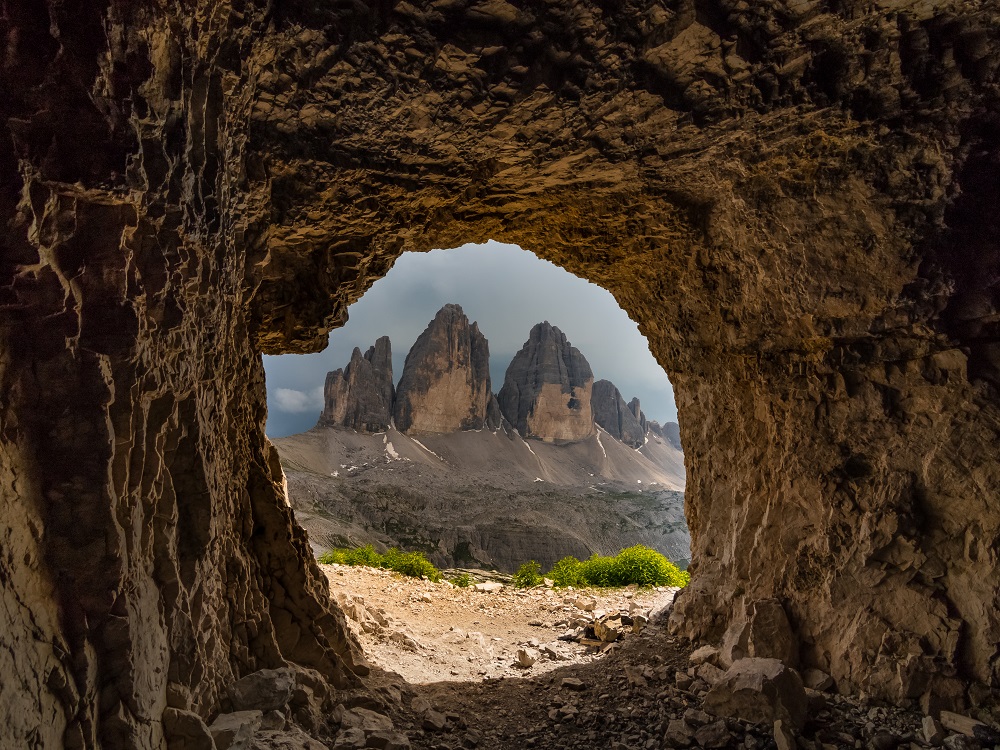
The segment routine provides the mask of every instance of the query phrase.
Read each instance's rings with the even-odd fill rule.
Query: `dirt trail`
[[[368,658],[375,666],[396,672],[412,684],[535,676],[566,665],[587,663],[601,656],[579,644],[557,640],[577,622],[582,624],[596,611],[641,611],[646,617],[670,605],[677,589],[620,589],[611,591],[540,588],[522,590],[506,587],[493,591],[454,587],[449,584],[404,578],[391,572],[371,568],[324,565],[333,595],[349,615],[349,623],[362,643]],[[517,664],[517,650],[522,649],[537,659],[529,667]],[[585,610],[577,606],[578,602],[591,609]]]

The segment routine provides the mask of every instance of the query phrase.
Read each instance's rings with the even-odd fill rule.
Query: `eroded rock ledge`
[[[997,234],[999,21],[996,2],[840,2],[835,13],[814,2],[595,3],[586,0],[378,5],[248,1],[175,6],[120,0],[69,6],[53,1],[8,4],[2,19],[0,178],[0,497],[4,521],[0,584],[1,671],[0,740],[9,746],[161,746],[167,701],[208,719],[219,710],[223,685],[249,672],[294,661],[343,682],[352,674],[345,632],[283,499],[274,456],[263,435],[265,399],[260,353],[319,349],[351,303],[404,252],[494,238],[517,243],[609,289],[636,321],[678,389],[695,575],[674,616],[680,633],[715,641],[757,600],[778,599],[797,635],[800,660],[831,673],[840,687],[898,700],[937,693],[961,701],[967,686],[1000,683],[998,592]]]

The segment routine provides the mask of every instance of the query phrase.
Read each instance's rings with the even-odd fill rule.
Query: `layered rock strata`
[[[402,432],[428,432],[439,433],[482,428],[491,422],[490,403],[493,398],[489,370],[489,353],[488,342],[475,323],[471,323],[459,305],[449,304],[444,306],[417,339],[407,356],[397,391],[393,411],[396,428]]]
[[[689,474],[685,504],[692,533],[693,579],[673,610],[675,630],[714,641],[756,600],[777,599],[789,614],[803,665],[830,672],[839,688],[900,701],[1000,687],[1000,512],[997,204],[1000,200],[1000,13],[994,2],[882,3],[599,3],[593,0],[475,4],[154,3],[147,0],[68,3],[11,3],[1,16],[0,137],[0,506],[4,513],[0,625],[0,685],[0,744],[12,747],[163,747],[166,703],[208,718],[218,711],[224,687],[247,673],[293,661],[345,680],[350,647],[304,537],[284,503],[279,469],[263,433],[265,402],[260,353],[316,351],[359,296],[403,253],[494,238],[520,245],[610,290],[643,332],[676,388]]]
[[[324,408],[319,420],[320,425],[346,428],[370,432],[382,431],[388,428],[392,417],[395,392],[392,369],[390,338],[383,336],[362,356],[359,347],[353,350],[351,361],[346,367],[328,373],[324,385]]]
[[[645,429],[636,418],[631,408],[627,406],[618,389],[609,380],[599,380],[594,382],[592,390],[591,403],[595,423],[608,432],[611,436],[636,449],[644,443]]]
[[[545,322],[534,325],[524,346],[513,358],[505,374],[504,384],[497,396],[500,410],[506,420],[525,437],[539,438],[548,441],[570,441],[581,440],[595,433],[591,402],[593,375],[589,363],[558,328]]]

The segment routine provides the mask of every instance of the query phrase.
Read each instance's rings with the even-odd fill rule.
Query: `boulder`
[[[162,719],[164,734],[168,750],[217,750],[211,732],[200,716],[190,711],[174,708],[165,708]]]
[[[328,750],[328,746],[309,736],[300,729],[294,727],[287,730],[263,730],[256,732],[247,745],[247,750]]]
[[[489,369],[489,344],[475,323],[471,323],[459,304],[444,305],[417,339],[407,355],[396,393],[393,414],[396,428],[403,432],[443,433],[482,428],[492,422],[497,426],[496,414],[490,415],[490,404],[493,399]]]
[[[243,750],[256,732],[261,726],[263,714],[260,710],[245,710],[220,715],[213,721],[209,728],[216,750]]]
[[[244,677],[229,687],[228,692],[233,711],[243,711],[256,709],[262,712],[274,709],[280,709],[287,705],[296,686],[295,674],[290,668],[259,670]]]
[[[577,348],[571,346],[564,333],[546,321],[532,327],[528,340],[512,360],[507,370],[504,383],[497,397],[502,415],[524,437],[533,437],[548,441],[578,441],[592,436],[595,432],[591,401],[594,378],[589,364]]]
[[[732,622],[724,635],[720,655],[723,666],[728,666],[739,659],[748,657],[777,659],[790,666],[798,666],[798,642],[782,606],[776,599],[765,599],[752,602]]]
[[[324,408],[319,420],[319,425],[347,428],[365,432],[381,432],[389,427],[392,411],[394,394],[390,339],[382,336],[363,356],[359,348],[355,348],[350,362],[346,367],[328,373],[324,387]]]
[[[710,688],[704,699],[704,710],[716,716],[737,718],[748,722],[773,724],[777,720],[786,721],[790,727],[801,728],[806,718],[808,701],[801,679],[797,672],[776,659],[766,658],[746,658],[735,661],[716,684]]]

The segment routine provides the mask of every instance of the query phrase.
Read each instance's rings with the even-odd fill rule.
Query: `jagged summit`
[[[394,396],[390,338],[383,335],[362,355],[360,349],[355,347],[349,364],[345,367],[328,373],[324,387],[324,408],[319,420],[320,425],[348,428],[369,432],[383,431],[389,426]]]
[[[501,413],[523,436],[539,438],[548,441],[577,441],[593,435],[595,430],[591,404],[591,394],[594,378],[589,364],[579,350],[572,346],[563,332],[545,320],[531,328],[528,340],[512,360],[506,372],[504,384],[497,397]]]
[[[470,323],[460,305],[446,303],[418,338],[407,356],[394,403],[393,412],[396,428],[402,432],[421,432],[444,433],[460,430],[479,429],[490,423],[490,403],[493,397],[489,372],[489,344],[476,323]]]
[[[604,379],[594,382],[591,402],[595,422],[613,437],[634,448],[640,447],[645,441],[646,430],[631,408],[626,404],[617,387],[609,381]],[[636,398],[633,403],[638,403]]]
[[[390,338],[382,336],[364,355],[356,348],[347,367],[328,373],[325,389],[325,405],[318,425],[353,429],[362,432],[382,432],[392,425],[401,433],[441,434],[485,428],[515,430],[521,437],[561,443],[573,443],[596,437],[598,427],[630,448],[642,449],[651,430],[679,451],[676,425],[647,422],[637,397],[626,403],[617,387],[608,380],[595,381],[589,362],[560,329],[546,320],[532,327],[522,349],[512,358],[499,394],[493,395],[489,370],[489,344],[476,322],[471,322],[459,304],[445,304],[422,332],[407,355],[398,387],[393,389]],[[668,461],[673,472],[680,463],[672,453]]]

